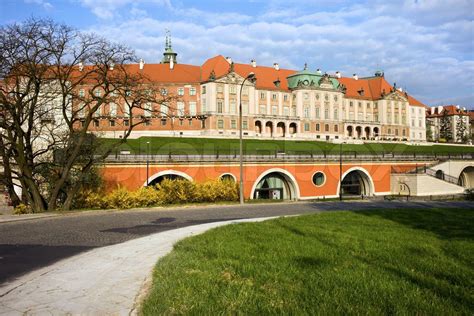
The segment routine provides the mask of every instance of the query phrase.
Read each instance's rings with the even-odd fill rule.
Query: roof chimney
[[[174,69],[174,61],[175,60],[171,59],[169,65],[169,66],[171,70]]]
[[[274,63],[273,66],[275,70],[279,70],[280,68],[278,63]]]
[[[84,68],[84,66],[83,62],[81,62],[77,65],[79,66],[79,71],[81,71],[82,72]]]
[[[401,86],[400,88],[399,86],[398,91],[403,92],[403,88]]]
[[[443,109],[443,106],[438,106],[438,114],[441,114]]]
[[[230,64],[232,64],[232,58],[230,57],[226,57],[226,61]]]
[[[336,75],[335,73],[336,78],[341,78],[341,73],[338,71],[336,71]]]
[[[110,65],[110,70],[114,70],[115,63],[112,61]]]
[[[322,72],[319,68],[316,70],[316,74],[321,75],[322,73]]]
[[[465,112],[466,111],[466,107],[464,107],[461,109]]]
[[[257,66],[256,61],[257,60],[252,59],[250,63],[253,68],[255,68]]]
[[[431,107],[430,109],[430,113],[432,116],[435,112],[436,107],[435,109],[435,107]]]
[[[456,109],[458,109],[459,111],[460,107],[459,105],[458,105],[456,105]]]
[[[143,70],[145,62],[143,59],[140,59],[139,65],[139,69],[142,70]]]
[[[358,78],[357,74],[354,73],[353,75],[353,79],[356,80],[358,80]]]

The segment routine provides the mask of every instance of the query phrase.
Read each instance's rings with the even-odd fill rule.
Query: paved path
[[[350,209],[348,210],[387,208],[427,208],[439,206],[447,206],[472,207],[472,202],[421,202],[353,201],[351,202],[281,203],[273,204],[253,204],[242,206],[217,206],[118,211],[96,211],[24,221],[0,223],[0,284],[13,279],[23,274],[51,264],[57,261],[95,248],[116,244],[155,233],[188,226],[206,223],[236,219],[289,215],[305,214],[331,210]]]
[[[139,294],[145,283],[151,280],[152,270],[158,259],[164,256],[172,250],[173,246],[178,240],[198,234],[215,227],[238,222],[258,221],[262,219],[241,220],[218,222],[185,227],[155,234],[114,245],[95,249],[58,262],[52,265],[27,274],[12,282],[0,287],[0,314],[17,315],[31,314],[64,315],[122,315],[137,314],[137,304],[140,299]]]
[[[351,202],[286,203],[238,206],[223,206],[105,212],[94,212],[15,222],[0,223],[0,277],[3,283],[0,287],[0,314],[14,312],[33,312],[32,307],[38,313],[54,311],[60,314],[64,312],[103,314],[106,310],[121,313],[130,309],[138,289],[158,258],[171,249],[174,242],[179,239],[219,224],[218,222],[240,219],[302,214],[344,209],[417,208],[448,207],[473,207],[472,202],[408,202],[363,201]],[[103,302],[110,309],[98,309]]]

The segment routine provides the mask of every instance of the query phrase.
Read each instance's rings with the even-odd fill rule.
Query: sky
[[[373,75],[376,70],[383,70],[388,81],[396,84],[427,105],[457,104],[474,110],[474,0],[407,0],[395,1],[377,0],[357,1],[335,0],[255,0],[251,1],[227,0],[212,1],[162,0],[0,0],[0,25],[24,21],[30,17],[47,17],[87,32],[94,32],[112,40],[128,45],[136,51],[138,57],[149,63],[159,62],[164,48],[164,39],[166,28],[171,31],[173,48],[178,54],[178,63],[200,65],[206,60],[216,55],[230,56],[236,62],[247,63],[254,58],[258,65],[272,66],[275,61],[282,68],[301,70],[306,62],[309,69],[320,69],[331,74],[340,70],[345,77],[356,73],[360,77]]]

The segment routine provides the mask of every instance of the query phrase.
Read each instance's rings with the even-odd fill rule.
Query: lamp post
[[[339,200],[342,201],[342,146],[343,142],[341,141],[339,148],[339,159],[340,157],[339,162],[339,185],[340,183],[339,192]]]
[[[244,205],[243,178],[243,148],[242,127],[242,92],[244,84],[247,80],[253,83],[256,79],[254,72],[250,72],[241,84],[239,96],[239,147],[240,179],[239,191],[240,205]]]
[[[149,185],[149,155],[150,149],[149,151],[150,141],[148,141],[146,142],[147,146],[147,150],[146,157],[147,157],[146,164],[146,179],[147,177],[146,184],[147,188]]]

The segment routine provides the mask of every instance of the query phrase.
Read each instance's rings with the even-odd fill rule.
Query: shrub
[[[31,208],[26,205],[21,203],[22,204],[20,204],[14,208],[13,214],[18,215],[25,214],[29,214],[33,213],[31,209]]]
[[[164,204],[173,204],[199,202],[237,201],[239,196],[238,184],[231,180],[214,180],[201,183],[196,183],[186,180],[175,180],[165,179],[155,187],[145,187],[131,192],[121,186],[108,194],[101,192],[95,192],[88,190],[81,191],[77,196],[74,206],[77,208],[115,208],[124,209],[136,207],[149,207]]]

